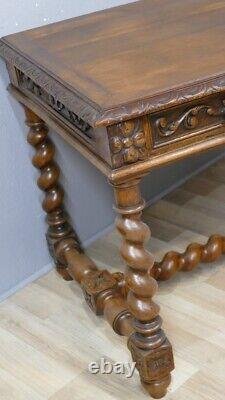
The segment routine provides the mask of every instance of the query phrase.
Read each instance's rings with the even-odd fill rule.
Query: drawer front
[[[210,131],[219,128],[225,124],[225,94],[221,94],[219,95],[212,95],[194,102],[183,105],[149,115],[148,118],[150,126],[153,149],[178,141],[189,138],[189,137]]]

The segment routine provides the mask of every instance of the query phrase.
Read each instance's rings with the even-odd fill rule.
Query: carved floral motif
[[[109,139],[113,166],[117,168],[125,164],[128,164],[136,162],[140,160],[145,160],[148,156],[148,150],[146,138],[144,130],[142,128],[141,120],[140,119],[136,120],[132,120],[121,123],[114,127],[109,129],[110,141]]]

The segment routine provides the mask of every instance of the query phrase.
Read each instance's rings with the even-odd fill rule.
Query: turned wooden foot
[[[125,277],[128,292],[127,301],[131,313],[134,317],[133,327],[134,331],[128,339],[128,347],[131,351],[132,357],[140,374],[141,381],[149,393],[154,398],[160,398],[165,395],[171,379],[170,374],[174,367],[172,349],[170,344],[161,328],[162,321],[159,315],[159,307],[152,299],[157,290],[157,282],[151,275],[151,270],[154,263],[153,256],[145,249],[144,244],[150,237],[150,231],[147,225],[141,221],[141,216],[144,203],[140,196],[139,185],[139,181],[137,180],[118,186],[114,186],[116,201],[116,210],[123,216],[117,220],[117,228],[123,239],[121,250],[121,254],[127,266]]]

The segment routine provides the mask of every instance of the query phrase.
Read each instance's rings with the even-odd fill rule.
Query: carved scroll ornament
[[[181,114],[179,118],[174,121],[170,122],[164,117],[159,118],[156,122],[156,127],[157,125],[158,132],[161,137],[167,137],[175,134],[178,129],[182,126],[187,129],[193,129],[198,127],[200,120],[200,113],[205,113],[209,116],[218,116],[223,115],[225,111],[225,107],[219,108],[207,105],[199,105],[192,108]],[[225,101],[223,101],[222,104],[225,105]]]

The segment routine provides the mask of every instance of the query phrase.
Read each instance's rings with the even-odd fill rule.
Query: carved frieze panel
[[[192,134],[213,129],[222,125],[225,123],[225,103],[224,96],[211,96],[206,99],[202,99],[202,100],[191,104],[169,109],[160,113],[156,113],[149,115],[149,119],[153,140],[153,146],[156,147],[174,141],[183,137],[187,137]]]
[[[92,129],[90,125],[77,115],[73,112],[68,109],[63,103],[56,99],[53,95],[49,94],[49,93],[21,71],[17,70],[18,81],[19,87],[31,93],[49,106],[73,125],[83,133],[91,139],[92,137]]]
[[[124,165],[134,163],[138,161],[142,161],[147,159],[149,155],[149,147],[147,135],[144,128],[142,118],[126,121],[108,128],[109,138],[109,142],[113,167],[118,168]]]

